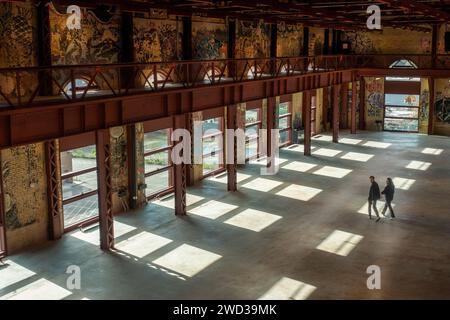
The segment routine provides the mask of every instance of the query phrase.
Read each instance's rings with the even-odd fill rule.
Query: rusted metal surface
[[[46,142],[45,146],[46,158],[47,187],[48,207],[49,231],[49,239],[54,240],[61,238],[64,231],[63,215],[62,211],[61,196],[62,198],[61,192],[60,177],[61,177],[59,149],[57,140],[51,140]]]
[[[339,139],[339,121],[340,113],[339,102],[340,85],[335,85],[333,88],[333,117],[332,115],[333,121],[333,141],[334,143],[338,143]]]
[[[112,195],[111,172],[111,166],[110,162],[111,158],[110,141],[109,130],[98,130],[96,133],[97,159],[98,169],[98,182],[99,216],[100,238],[100,246],[102,250],[109,250],[114,247],[114,222],[112,210]]]
[[[356,113],[358,94],[359,94],[357,88],[357,83],[356,81],[352,82],[351,110],[351,117],[350,130],[351,134],[356,134]]]
[[[311,114],[312,110],[311,107],[311,92],[312,91],[308,90],[303,92],[303,108],[305,109],[304,116],[305,114],[304,125],[304,155],[309,156],[311,155]]]
[[[233,163],[226,163],[227,173],[227,191],[237,191],[237,139],[236,135],[231,139],[226,139],[227,149],[232,151],[233,157]],[[227,129],[235,130],[238,128],[237,121],[237,105],[231,105],[227,107]]]

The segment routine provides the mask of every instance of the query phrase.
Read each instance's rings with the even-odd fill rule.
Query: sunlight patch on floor
[[[242,187],[253,190],[263,192],[268,192],[277,187],[283,184],[283,183],[279,181],[262,178],[257,178],[255,179],[250,181],[242,185]]]
[[[315,286],[299,281],[287,277],[283,277],[268,290],[264,295],[259,298],[259,300],[305,300],[317,289]]]
[[[188,209],[188,213],[200,216],[211,219],[216,219],[223,215],[227,214],[229,212],[238,208],[238,206],[214,200],[210,200],[210,201],[189,210]]]
[[[339,158],[343,159],[357,161],[362,162],[366,162],[370,160],[375,155],[362,153],[353,152],[349,152]]]
[[[444,151],[443,149],[429,148],[424,148],[421,153],[425,154],[438,155],[442,154],[443,150]]]
[[[363,236],[343,231],[339,230],[335,230],[324,240],[316,248],[316,249],[327,252],[335,254],[341,256],[347,256],[358,244],[363,238]]]
[[[416,161],[412,161],[405,167],[408,169],[418,170],[423,171],[425,171],[433,164],[429,162]]]
[[[26,279],[34,275],[36,273],[10,260],[4,260],[4,265],[0,265],[0,290]]]
[[[308,201],[310,200],[317,195],[323,190],[315,188],[300,185],[292,184],[280,191],[275,194],[277,195],[290,198],[297,200],[304,201]]]
[[[99,246],[100,244],[100,235],[99,228],[98,226],[94,229],[83,232],[80,230],[70,234],[70,236],[87,242],[94,245]],[[136,229],[136,227],[132,226],[116,221],[114,221],[114,238],[118,238],[123,235]]]
[[[398,177],[394,177],[396,178],[393,178],[393,182],[396,188],[398,189],[405,190],[409,190],[416,180],[414,179],[410,179]]]
[[[329,166],[324,166],[324,167],[314,172],[313,173],[313,174],[318,175],[337,178],[342,178],[352,172],[352,170]]]
[[[127,253],[134,256],[138,258],[142,258],[155,251],[172,242],[170,239],[153,234],[145,231],[138,234],[118,243],[114,247],[118,250]]]
[[[281,216],[272,214],[258,210],[251,209],[247,209],[225,221],[226,224],[228,224],[239,227],[257,232],[259,232],[264,229],[271,225],[277,221],[282,218]]]
[[[153,263],[160,266],[171,270],[191,278],[221,258],[222,256],[187,244],[183,244],[170,252],[153,261]]]
[[[321,148],[312,152],[313,155],[330,157],[334,157],[342,152],[343,151],[332,149],[325,148]]]
[[[282,169],[285,169],[300,172],[306,172],[313,168],[317,166],[316,164],[309,163],[297,161],[293,161],[283,166]]]
[[[25,286],[5,295],[0,298],[0,300],[61,300],[73,293],[49,281],[44,278],[42,278]]]

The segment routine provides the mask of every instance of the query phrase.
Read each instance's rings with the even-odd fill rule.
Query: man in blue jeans
[[[369,219],[371,219],[371,210],[373,206],[373,208],[375,212],[377,217],[376,221],[377,223],[380,219],[379,213],[377,207],[377,202],[381,197],[379,186],[375,180],[375,176],[371,176],[369,177],[371,184],[371,186],[369,192],[368,203],[369,201],[368,209]]]

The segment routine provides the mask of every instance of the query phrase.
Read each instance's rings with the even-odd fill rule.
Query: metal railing
[[[435,61],[428,55],[323,55],[325,56],[234,59],[160,62],[144,63],[71,65],[44,67],[34,67],[4,68],[0,69],[0,107],[26,107],[37,105],[79,101],[101,97],[122,96],[147,92],[181,89],[247,81],[257,81],[265,79],[296,76],[305,74],[344,70],[355,68],[388,68],[395,60],[406,59],[411,61],[420,69],[441,68],[450,69],[450,59],[446,56],[439,56]]]

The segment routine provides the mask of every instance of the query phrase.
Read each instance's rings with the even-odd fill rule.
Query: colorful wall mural
[[[315,55],[319,55],[323,54],[324,40],[324,34],[325,30],[323,29],[317,28],[311,27],[313,28],[309,28],[309,44],[308,53],[310,56]]]
[[[134,28],[133,32],[135,51],[135,60],[139,62],[170,61],[180,59],[182,54],[182,23],[173,18],[165,19],[134,18]]]
[[[63,13],[58,12],[51,3],[49,7],[50,16],[51,44],[52,63],[59,65],[74,64],[97,63],[114,63],[119,61],[120,45],[120,15],[115,15],[106,23],[99,20],[93,12],[82,8],[81,13],[80,29],[74,28],[69,29],[66,22],[71,18],[71,14]]]
[[[435,133],[450,135],[450,79],[435,79],[435,92],[436,90],[435,99]]]
[[[193,59],[203,59],[207,60],[212,59],[227,59],[228,41],[227,25],[223,19],[207,19],[193,18],[192,29],[192,39]]]
[[[20,2],[0,2],[0,67],[23,67],[37,65],[36,32],[36,11],[32,3],[28,2],[18,3]],[[23,75],[21,79],[20,90],[18,90],[14,74],[8,75],[0,74],[1,92],[14,102],[20,93],[20,97],[27,97],[31,96],[32,92],[36,87],[36,78],[32,75]],[[0,97],[0,101],[3,101],[3,97]]]
[[[423,54],[431,52],[431,33],[420,32],[408,30],[388,28],[384,28],[380,31],[347,31],[342,34],[342,40],[351,42],[351,51],[357,54],[373,54],[377,53],[390,54],[399,54],[403,53],[416,54]]]
[[[298,56],[302,55],[303,49],[303,26],[299,25],[289,25],[282,23],[277,26],[278,35],[277,33],[277,57],[285,57]]]
[[[367,130],[374,130],[378,129],[377,125],[377,121],[383,121],[384,99],[384,78],[365,77],[365,88],[366,126]]]
[[[47,237],[47,186],[45,166],[44,146],[41,142],[40,144],[34,144],[3,150],[1,152],[1,161],[0,161],[4,195],[5,221],[7,233],[8,252],[12,253],[35,242],[44,241]]]
[[[422,79],[421,80],[421,89],[419,105],[419,132],[423,133],[427,133],[428,131],[429,113],[430,95],[429,88],[428,79],[424,78]]]
[[[236,40],[235,54],[236,58],[268,58],[270,55],[270,25],[262,22],[237,21]]]
[[[111,163],[111,167],[112,171],[111,180],[113,192],[112,201],[113,212],[115,213],[127,211],[128,207],[128,176],[127,153],[127,142],[126,127],[121,126],[119,127],[114,127],[110,129]]]

